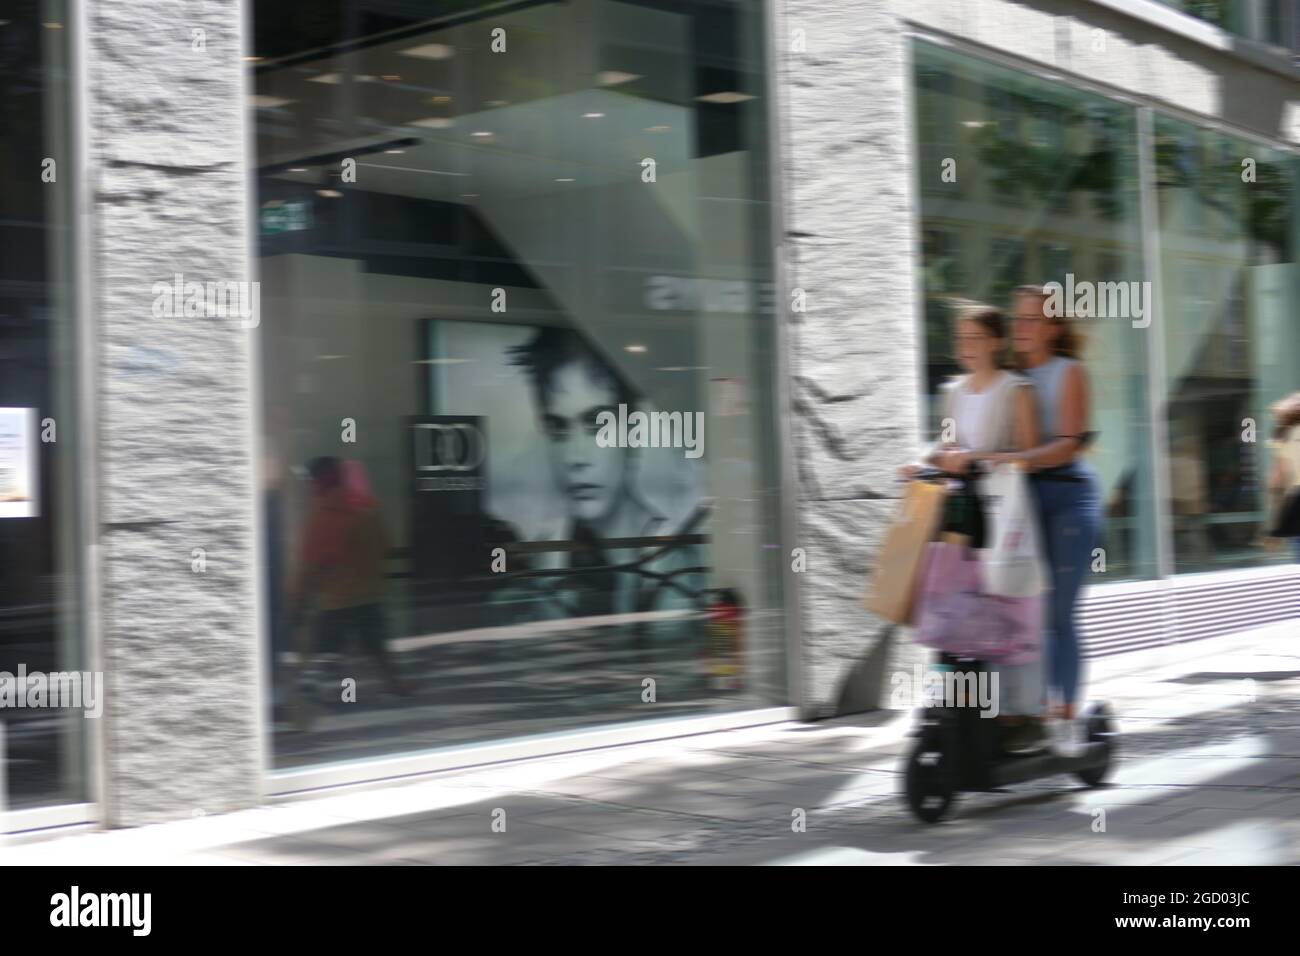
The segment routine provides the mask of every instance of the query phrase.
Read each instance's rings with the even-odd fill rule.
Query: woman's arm
[[[1036,447],[1040,443],[1035,403],[1036,399],[1035,390],[1031,383],[1026,382],[1015,388],[1013,395],[1014,435],[1014,450],[1023,451]]]
[[[1039,436],[1048,439],[1044,444],[1036,445],[1025,450],[1002,455],[986,456],[993,461],[1018,461],[1033,469],[1051,468],[1073,461],[1083,446],[1083,434],[1088,430],[1089,389],[1086,376],[1080,363],[1075,363],[1068,370],[1062,386],[1061,404],[1058,410],[1059,436]]]
[[[937,440],[923,449],[919,457],[921,464],[910,464],[900,467],[899,474],[903,477],[911,477],[922,470],[923,465],[929,465],[944,471],[963,474],[969,466],[973,456],[962,450],[954,443]],[[951,381],[944,385],[941,399],[944,422],[952,417],[952,389],[955,384]]]

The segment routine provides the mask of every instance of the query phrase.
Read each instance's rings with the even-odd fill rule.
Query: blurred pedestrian
[[[384,568],[389,546],[379,507],[361,462],[327,456],[314,459],[308,467],[313,494],[303,536],[298,569],[288,597],[291,620],[298,625],[300,657],[304,664],[315,651],[344,656],[353,639],[374,661],[389,691],[403,695],[410,693],[407,683],[398,677],[386,645],[387,629],[383,606]],[[304,611],[313,598],[318,608],[314,627],[302,626]]]
[[[994,453],[1016,452],[1034,447],[1039,443],[1036,409],[1030,380],[1011,369],[1007,321],[1001,310],[985,305],[969,305],[961,310],[954,325],[954,356],[965,373],[944,383],[943,418],[952,424],[951,441],[938,443],[928,455],[927,462],[949,473],[966,474],[974,462]],[[1003,748],[1012,753],[1029,752],[1041,747],[1042,730],[1039,720],[1042,693],[1041,660],[1025,665],[1000,665],[999,706]]]
[[[1065,317],[1046,315],[1047,290],[1039,286],[1021,286],[1015,291],[1013,345],[1021,371],[1034,383],[1041,445],[1022,451],[991,457],[995,460],[1019,462],[1031,470],[1043,533],[1042,538],[1052,578],[1045,643],[1046,684],[1049,696],[1048,727],[1053,750],[1068,757],[1080,753],[1086,735],[1077,717],[1076,703],[1082,681],[1081,645],[1076,622],[1076,605],[1100,533],[1101,513],[1100,485],[1094,470],[1081,456],[1089,440],[1090,400],[1088,377],[1080,358],[1082,345],[1078,333]]]

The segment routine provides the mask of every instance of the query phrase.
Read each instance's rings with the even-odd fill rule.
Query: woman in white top
[[[954,352],[964,373],[944,384],[943,411],[939,441],[925,457],[929,463],[949,473],[966,474],[974,461],[994,453],[1020,451],[1038,445],[1036,405],[1030,381],[1009,369],[1009,342],[1004,314],[993,307],[977,306],[960,312],[954,330]],[[1004,748],[1014,751],[1033,750],[1041,733],[1036,718],[1041,708],[1041,663],[1000,667],[999,710],[1004,727]]]

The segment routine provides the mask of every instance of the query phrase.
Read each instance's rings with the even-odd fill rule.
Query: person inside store
[[[399,676],[387,646],[388,633],[384,608],[385,568],[389,545],[379,505],[372,491],[362,463],[323,455],[307,465],[312,494],[302,538],[297,569],[287,596],[288,627],[297,633],[300,661],[308,661],[317,653],[346,661],[355,645],[374,662],[387,689],[395,695],[408,696],[411,692],[410,683]],[[305,623],[306,610],[314,603],[316,611],[313,627]]]

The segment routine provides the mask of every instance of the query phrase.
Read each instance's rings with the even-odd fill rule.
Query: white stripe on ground
[[[705,613],[691,609],[680,609],[558,619],[413,636],[389,640],[388,645],[394,652],[404,652],[438,645],[468,642],[527,639],[548,634],[569,632],[584,628],[605,627],[628,624],[703,617]]]

